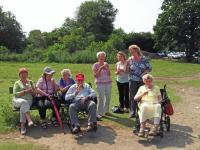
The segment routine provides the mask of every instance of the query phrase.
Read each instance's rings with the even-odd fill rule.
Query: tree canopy
[[[114,22],[116,14],[118,10],[112,7],[114,6],[108,1],[104,0],[99,0],[95,1],[87,1],[83,3],[82,3],[77,12],[77,16],[76,16],[78,24],[82,27],[83,27],[86,32],[90,32],[94,33],[96,41],[106,41],[112,32],[114,28],[113,22]]]
[[[0,7],[0,46],[4,46],[8,48],[12,52],[21,52],[21,50],[24,45],[25,40],[25,36],[22,30],[21,26],[16,20],[14,15],[10,12],[4,12],[1,6]]]
[[[164,0],[164,1],[161,8],[162,12],[158,17],[156,25],[154,27],[155,37],[156,41],[156,45],[155,46],[159,49],[163,50],[184,51],[186,52],[186,57],[188,61],[192,61],[192,56],[194,52],[199,51],[200,43],[200,1],[198,0]]]

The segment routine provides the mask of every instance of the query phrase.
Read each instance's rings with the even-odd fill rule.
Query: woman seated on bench
[[[75,84],[74,78],[73,80],[72,77],[70,69],[63,69],[61,72],[62,77],[61,78],[59,83],[60,89],[60,90],[62,93],[61,97],[62,95],[62,100],[64,103],[65,99],[65,96],[67,91],[71,85]]]
[[[13,103],[14,107],[20,108],[20,116],[21,130],[21,134],[25,134],[26,133],[26,129],[25,124],[27,120],[28,122],[28,126],[32,126],[33,124],[33,123],[30,116],[30,108],[32,104],[33,96],[35,93],[34,86],[33,88],[33,83],[32,81],[28,79],[28,70],[25,68],[20,68],[19,71],[19,77],[20,79],[14,83],[13,94],[14,95],[13,99]]]
[[[154,119],[154,127],[150,130],[149,135],[156,135],[157,132],[159,127],[161,116],[161,103],[160,105],[161,99],[160,89],[159,87],[154,85],[153,83],[153,79],[152,75],[148,74],[147,74],[142,77],[145,85],[141,86],[138,91],[134,98],[134,100],[137,100],[141,102],[139,103],[138,104],[139,109],[138,113],[140,120],[140,129],[138,135],[139,136],[143,136],[144,134],[145,124],[147,119],[155,118]]]
[[[43,129],[46,129],[47,127],[46,114],[46,110],[47,108],[51,108],[52,110],[52,118],[51,120],[53,125],[55,126],[59,125],[57,123],[56,115],[51,103],[51,99],[54,99],[56,104],[56,106],[59,112],[60,105],[58,101],[57,99],[56,101],[56,97],[54,97],[58,90],[59,90],[59,86],[56,83],[53,77],[53,75],[55,72],[55,71],[48,67],[45,67],[43,70],[43,74],[41,78],[37,81],[36,87],[39,93],[41,93],[37,96],[38,102],[38,107],[41,121],[41,125]]]

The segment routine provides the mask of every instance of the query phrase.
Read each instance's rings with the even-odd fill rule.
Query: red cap
[[[19,73],[20,75],[23,71],[24,72],[28,73],[28,69],[26,68],[21,68],[19,69]]]
[[[84,80],[84,74],[82,73],[78,73],[76,76],[76,80]]]

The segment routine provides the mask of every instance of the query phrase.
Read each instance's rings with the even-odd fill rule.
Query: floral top
[[[140,60],[141,61],[135,61],[131,56],[128,61],[129,61],[129,80],[132,81],[142,81],[142,74],[147,70],[149,73],[152,69],[152,68],[148,60],[143,56],[142,56]]]

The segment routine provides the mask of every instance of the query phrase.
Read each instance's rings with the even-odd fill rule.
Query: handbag
[[[174,114],[174,110],[172,105],[169,99],[164,106],[164,113],[168,115],[173,115]]]

